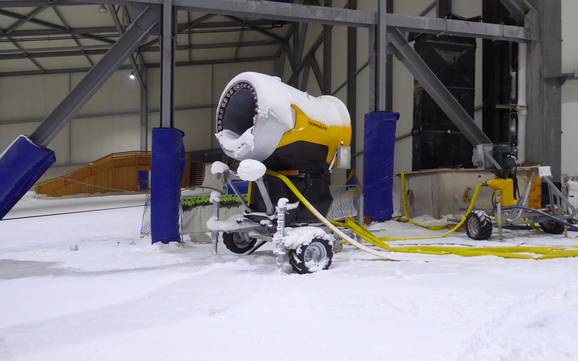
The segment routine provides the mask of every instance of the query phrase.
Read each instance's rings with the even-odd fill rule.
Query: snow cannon
[[[330,232],[319,225],[322,217],[328,215],[333,201],[330,189],[330,170],[337,168],[348,168],[350,161],[351,124],[349,114],[344,104],[337,98],[330,96],[315,97],[283,83],[280,78],[253,72],[246,72],[238,75],[229,82],[221,95],[216,112],[216,136],[225,155],[239,162],[236,171],[223,162],[212,163],[211,172],[215,175],[220,174],[242,204],[243,212],[222,220],[219,213],[220,201],[218,194],[212,198],[214,216],[207,222],[215,252],[220,241],[231,251],[238,254],[253,253],[266,242],[273,243],[278,269],[285,270],[286,260],[296,273],[316,272],[330,267],[334,250],[338,249],[339,244]],[[249,202],[236,186],[235,180],[250,182],[248,188]],[[308,202],[299,202],[298,193],[305,197]],[[310,211],[311,204],[315,209]]]
[[[331,169],[340,168],[349,168],[350,160],[351,123],[347,107],[337,98],[332,96],[315,97],[283,83],[280,78],[254,72],[245,72],[236,76],[228,83],[221,96],[216,111],[216,136],[221,147],[227,156],[238,161],[251,160],[262,162],[268,169],[276,171],[288,176],[293,183],[323,215],[328,211],[333,201],[329,187]],[[267,206],[284,197],[291,202],[297,202],[295,195],[277,178],[265,174],[262,187],[268,193],[263,197],[264,192],[250,192],[250,200],[251,210],[257,212],[267,212]],[[317,222],[315,217],[302,205],[287,215],[287,224]]]
[[[331,96],[314,97],[282,82],[280,78],[254,72],[244,72],[233,78],[227,85],[220,98],[216,112],[216,136],[221,147],[226,155],[236,160],[254,159],[262,162],[271,170],[297,170],[309,172],[325,171],[331,168],[348,168],[350,160],[349,147],[351,139],[351,128],[349,112],[346,107],[338,98]]]

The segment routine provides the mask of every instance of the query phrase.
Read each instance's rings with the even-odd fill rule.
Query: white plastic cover
[[[254,119],[254,125],[241,134],[225,129],[217,133],[216,136],[222,149],[228,156],[238,160],[251,159],[262,161],[268,158],[275,150],[284,133],[295,126],[295,116],[291,105],[293,104],[300,108],[310,118],[330,126],[350,126],[350,117],[347,108],[338,98],[331,96],[314,97],[282,82],[280,78],[254,72],[244,72],[233,78],[225,88],[220,98],[216,115],[218,120],[219,110],[227,94],[237,83],[248,83],[253,87],[257,98],[257,113]]]

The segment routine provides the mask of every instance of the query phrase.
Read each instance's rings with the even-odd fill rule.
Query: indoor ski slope
[[[28,198],[7,218],[99,208],[129,207],[92,212],[0,221],[0,360],[140,360],[285,360],[292,361],[303,360],[574,360],[578,359],[578,258],[543,261],[507,260],[490,257],[472,258],[394,254],[401,262],[385,262],[348,247],[336,256],[330,271],[305,276],[278,274],[274,258],[266,249],[249,258],[232,255],[223,249],[220,257],[212,256],[209,244],[188,244],[183,247],[151,247],[147,239],[138,239],[142,212],[142,196],[102,197],[56,201]],[[525,232],[507,235],[507,244],[578,244],[575,233],[568,239]],[[389,223],[378,227],[388,234],[422,234],[426,232],[409,225]],[[442,241],[446,243],[473,244],[459,236]]]

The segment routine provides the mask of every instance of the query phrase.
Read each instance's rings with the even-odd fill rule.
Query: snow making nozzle
[[[248,82],[239,82],[227,91],[219,105],[217,119],[217,132],[221,132],[225,129],[229,130],[239,135],[243,134],[250,127],[254,126],[257,113],[257,96],[254,88]]]
[[[350,116],[345,106],[338,98],[331,96],[314,97],[283,83],[280,78],[254,72],[244,72],[233,78],[225,88],[220,98],[216,112],[216,136],[222,149],[227,156],[237,160],[253,159],[263,162],[270,168],[300,169],[304,166],[318,168],[328,168],[339,146],[349,146],[351,138]]]

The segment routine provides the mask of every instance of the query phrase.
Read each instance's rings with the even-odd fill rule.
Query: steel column
[[[436,10],[437,8],[437,14],[436,14],[438,18],[445,18],[449,17],[452,13],[452,0],[437,0],[437,5]]]
[[[351,143],[351,154],[355,155],[357,144],[356,140],[357,134],[357,54],[358,50],[357,43],[357,27],[349,27],[347,30],[347,83],[347,107],[350,113],[352,134]],[[357,9],[358,4],[358,0],[349,0],[349,9]],[[356,170],[356,157],[352,155],[351,160],[351,169]]]
[[[144,151],[148,150],[148,89],[146,85],[147,75],[146,68],[142,68],[141,74],[143,85],[139,87],[140,91],[140,150]]]
[[[561,0],[535,0],[536,10],[530,10],[525,19],[526,26],[532,27],[537,40],[528,44],[528,90],[528,112],[526,134],[526,161],[551,166],[554,179],[559,181],[561,173],[561,87],[562,83],[558,77],[561,73],[562,68],[561,53]]]
[[[331,94],[332,90],[332,26],[324,25],[323,28],[324,39],[323,40],[323,80],[322,93],[327,95]],[[332,0],[324,0],[324,7],[332,7]]]
[[[368,32],[368,63],[369,69],[368,73],[369,79],[369,111],[376,111],[377,94],[376,89],[376,77],[377,73],[376,66],[376,27],[372,26]]]
[[[161,47],[162,51],[161,68],[161,127],[166,128],[172,128],[174,124],[174,72],[175,62],[174,58],[175,48],[175,19],[176,11],[172,4],[172,0],[164,0],[163,4],[162,19],[162,36]]]
[[[35,144],[41,147],[46,147],[50,142],[110,76],[153,30],[158,22],[159,16],[159,12],[157,7],[147,7],[130,26],[126,32],[110,50],[86,75],[75,88],[40,125],[32,134],[30,138]]]
[[[508,11],[512,17],[516,20],[517,23],[523,23],[526,13],[530,11],[534,7],[526,0],[500,0],[501,2]]]
[[[376,94],[376,98],[375,111],[386,111],[388,106],[387,101],[387,89],[386,85],[387,81],[387,46],[388,42],[387,19],[387,0],[379,0],[378,5],[378,24],[376,28],[375,57],[375,86],[374,90]]]
[[[432,98],[467,139],[474,145],[491,143],[491,141],[476,124],[467,112],[431,70],[419,55],[410,45],[400,32],[399,30],[389,29],[389,39],[393,47],[396,56],[407,68],[412,73],[414,77],[424,88]]]

